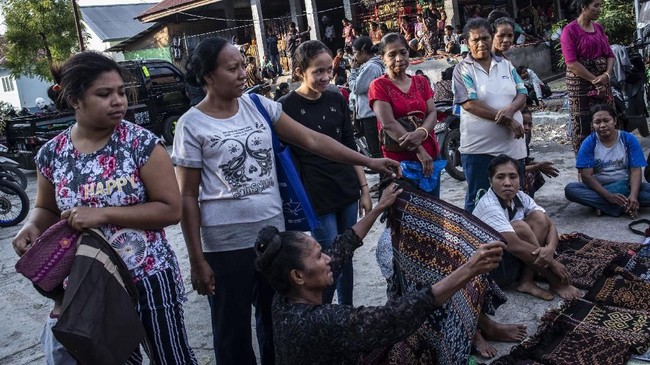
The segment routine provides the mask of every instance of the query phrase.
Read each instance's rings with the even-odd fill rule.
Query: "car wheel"
[[[163,125],[162,136],[167,144],[169,145],[173,144],[176,126],[179,118],[179,116],[174,115],[168,117],[164,120]]]

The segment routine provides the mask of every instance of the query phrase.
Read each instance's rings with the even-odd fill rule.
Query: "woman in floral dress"
[[[76,123],[43,146],[37,154],[37,193],[34,207],[29,219],[12,242],[18,255],[24,254],[32,243],[49,227],[61,219],[66,219],[71,227],[78,230],[97,228],[101,230],[109,242],[122,234],[129,239],[127,246],[115,247],[128,267],[140,297],[136,307],[147,334],[149,344],[148,357],[157,364],[197,364],[187,339],[183,315],[184,290],[176,257],[165,235],[164,227],[179,222],[181,214],[181,199],[170,159],[159,138],[152,133],[123,119],[128,105],[124,80],[125,71],[111,59],[96,52],[84,52],[73,56],[59,69],[54,70],[53,74],[61,88],[62,97],[74,108]],[[76,362],[53,336],[51,330],[60,312],[61,297],[57,297],[41,339],[47,364],[76,364]],[[142,363],[142,354],[137,350],[127,363]]]

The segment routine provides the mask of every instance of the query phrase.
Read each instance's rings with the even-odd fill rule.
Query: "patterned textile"
[[[573,73],[567,69],[566,76],[566,81],[571,117],[571,124],[572,128],[571,133],[573,145],[574,153],[577,153],[582,142],[591,132],[591,121],[589,117],[589,111],[592,106],[598,104],[611,101],[604,100],[599,98],[590,96],[589,93],[595,90],[593,84]],[[578,61],[589,71],[595,75],[600,75],[607,70],[607,58],[603,57],[593,60],[579,59]],[[611,91],[609,91],[607,96],[608,100],[612,100]]]
[[[491,363],[497,365],[529,363],[551,364],[604,365],[625,364],[633,352],[640,353],[650,345],[650,318],[647,312],[597,305],[585,300],[575,299],[558,308],[547,313],[542,317],[542,323],[537,333],[512,349],[511,353]]]
[[[467,212],[418,190],[403,185],[404,191],[393,205],[389,214],[394,258],[396,285],[402,294],[419,290],[423,286],[438,282],[468,260],[479,245],[492,241],[504,240],[498,233]],[[436,355],[435,361],[427,362],[415,361],[415,363],[438,363],[448,365],[467,363],[470,352],[472,339],[477,327],[479,313],[492,314],[499,305],[505,302],[506,296],[488,276],[483,275],[474,279],[452,297],[442,308],[435,310],[416,334],[393,348],[390,356],[396,364],[413,363],[408,359],[419,359],[424,352],[433,349]]]
[[[559,261],[563,263],[572,274],[572,281],[576,286],[589,289],[584,298],[570,301],[559,308],[549,311],[543,316],[537,333],[512,349],[510,353],[493,362],[497,365],[514,364],[546,364],[609,365],[626,364],[631,355],[645,353],[650,345],[650,277],[646,253],[648,249],[638,244],[615,242],[597,239],[578,233],[563,235],[558,246]]]
[[[642,279],[621,268],[617,267],[610,276],[602,276],[584,298],[592,301],[609,305],[640,310],[650,311],[650,282]]]
[[[558,254],[557,260],[566,267],[571,274],[573,286],[583,289],[590,289],[594,284],[602,275],[606,267],[617,257],[630,251],[637,251],[642,245],[634,243],[622,243],[592,238],[586,235],[580,233],[562,234],[556,250]]]

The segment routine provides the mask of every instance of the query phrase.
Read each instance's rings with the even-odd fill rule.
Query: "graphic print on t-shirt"
[[[108,242],[122,258],[129,270],[132,270],[139,267],[144,263],[147,256],[147,238],[144,231],[135,229],[125,228],[119,230],[112,235],[108,241]]]
[[[238,129],[224,132],[221,136],[215,135],[211,140],[210,148],[218,148],[226,157],[226,162],[218,166],[222,171],[227,183],[236,190],[233,195],[236,198],[258,193],[274,185],[271,174],[273,167],[273,153],[272,148],[262,148],[263,126],[256,123],[255,128],[248,126]]]
[[[79,187],[79,195],[84,202],[84,199],[89,199],[95,196],[105,195],[109,197],[116,189],[119,193],[123,193],[123,187],[129,184],[134,190],[136,187],[136,178],[134,174],[125,177],[124,176],[103,181],[91,182],[83,184]]]

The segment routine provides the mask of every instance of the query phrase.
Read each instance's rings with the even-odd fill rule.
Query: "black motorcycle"
[[[14,182],[11,176],[5,173],[0,173],[0,227],[7,227],[16,225],[25,219],[29,210],[29,198],[24,190],[21,186]]]
[[[460,116],[454,112],[455,105],[450,101],[436,101],[437,117],[437,121],[434,130],[438,143],[440,149],[441,157],[447,160],[447,164],[445,169],[450,176],[460,181],[466,180],[462,167],[461,160],[461,155],[459,151],[460,141]]]
[[[638,50],[643,44],[638,42],[629,46],[613,45],[612,49],[615,55],[615,61],[617,66],[611,78],[612,93],[614,97],[614,101],[621,129],[630,132],[638,128],[641,137],[647,137],[650,133],[648,128],[647,119],[649,115],[646,106],[646,96],[647,80],[645,66],[643,59]]]

